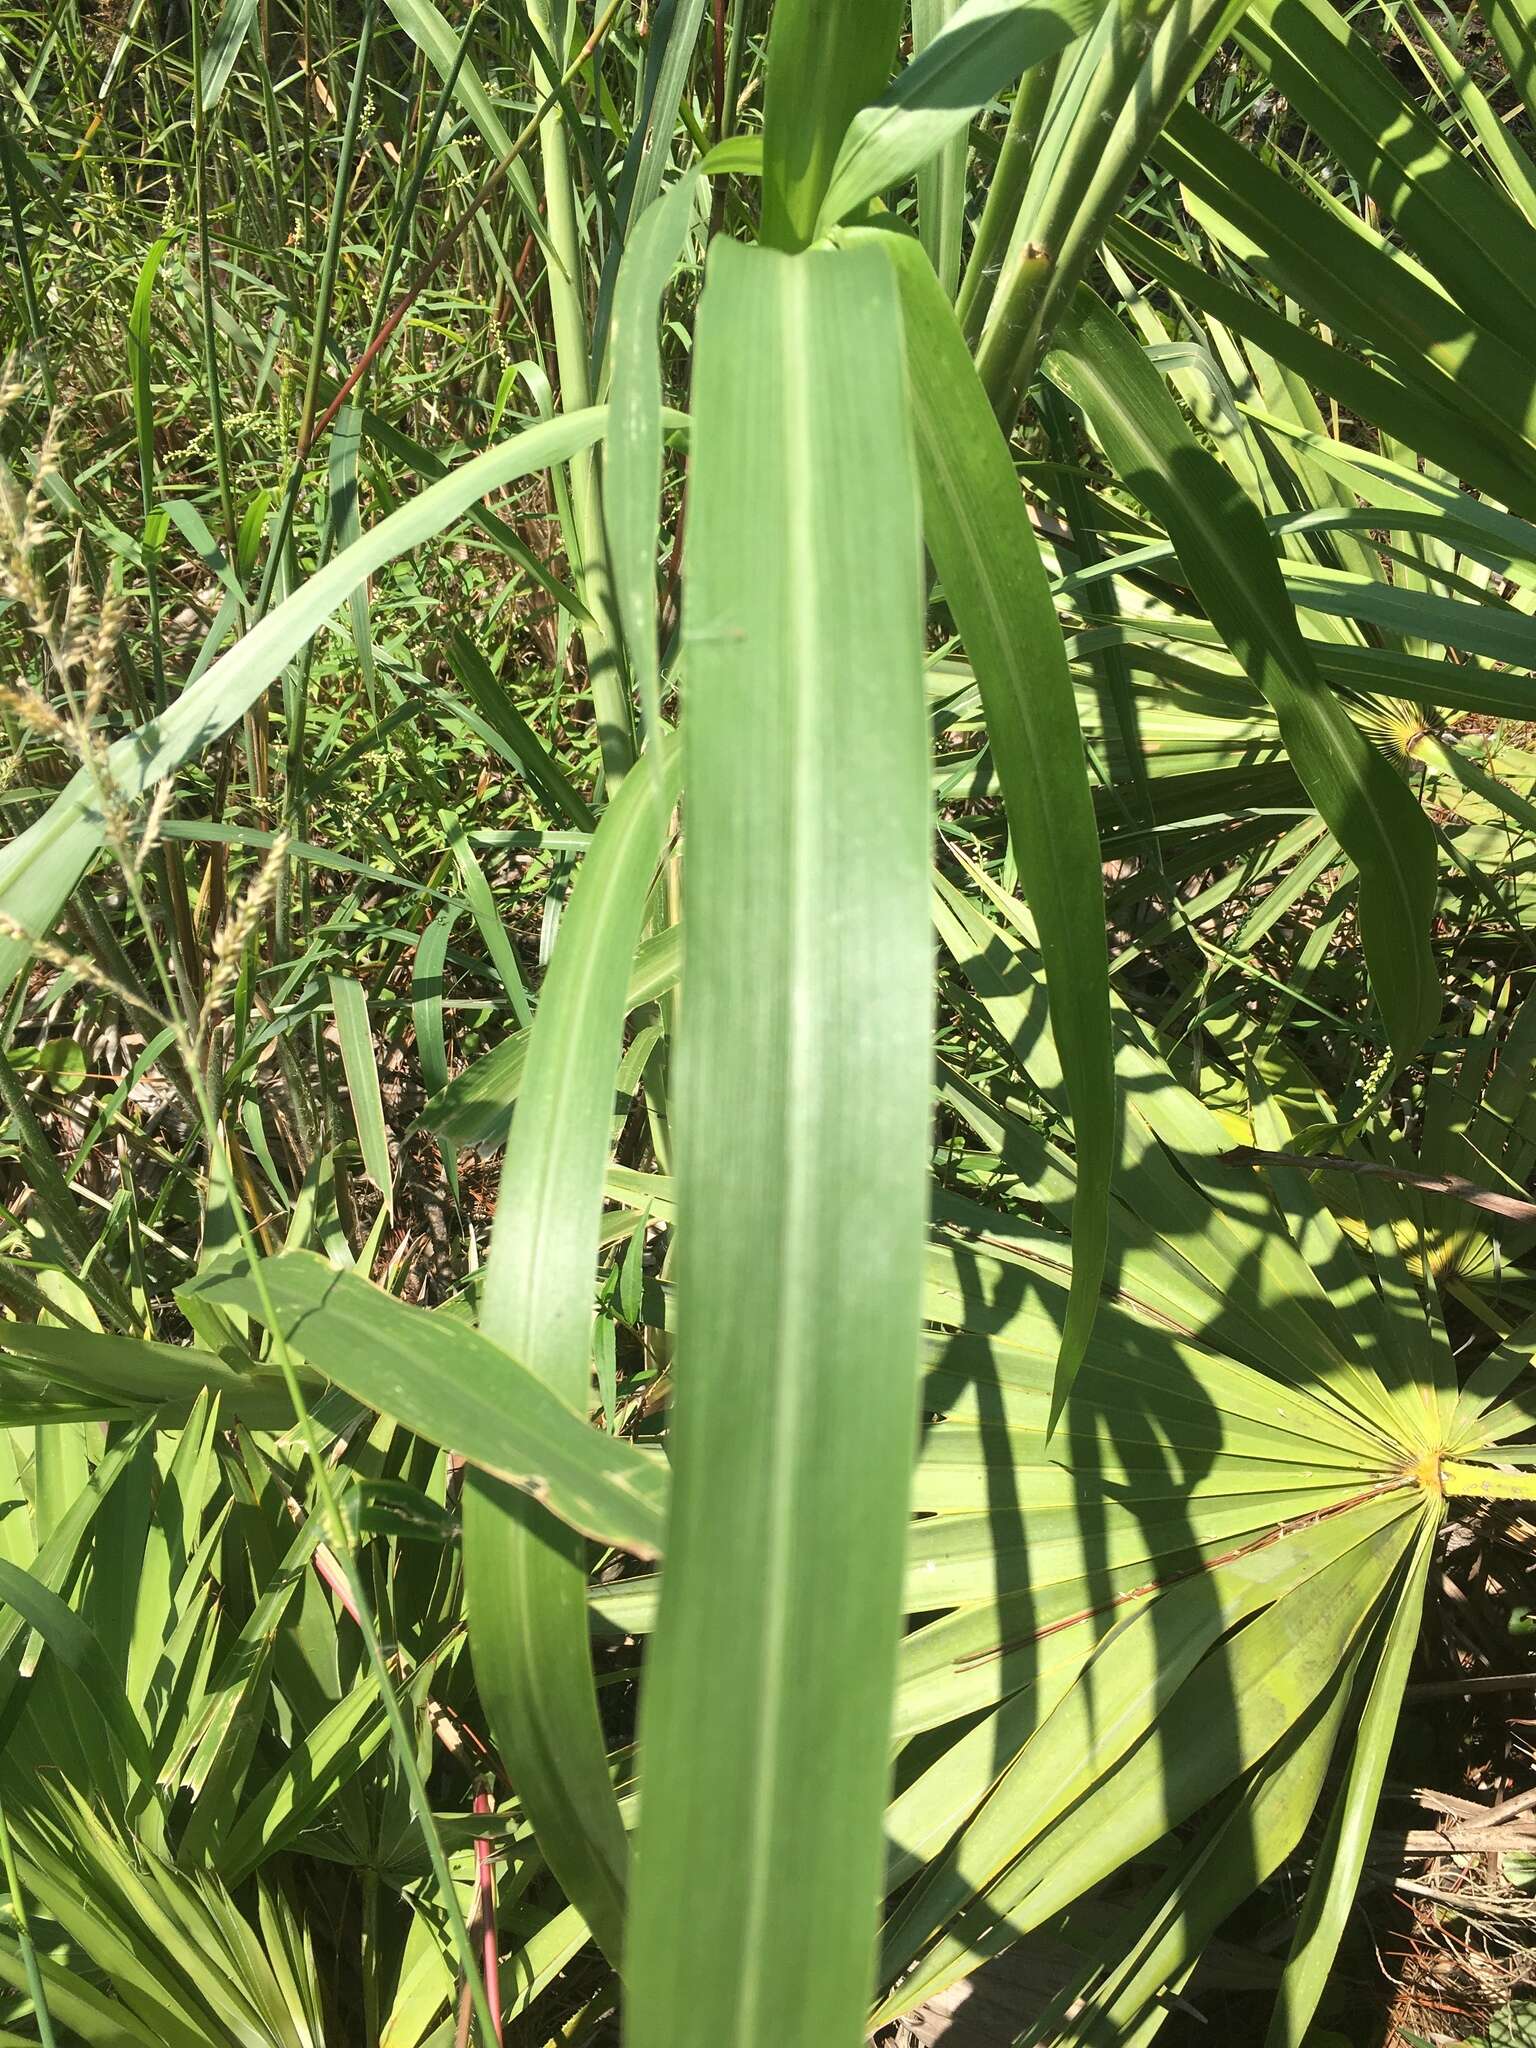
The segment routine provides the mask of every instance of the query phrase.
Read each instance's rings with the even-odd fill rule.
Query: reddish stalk
[[[481,1923],[483,1965],[486,1996],[497,2043],[502,2042],[502,2020],[499,1986],[499,1960],[495,1908],[495,1876],[490,1841],[485,1837],[477,1837],[474,1844]],[[473,1809],[478,1815],[493,1812],[493,1800],[489,1786],[482,1780],[474,1793]]]
[[[607,33],[624,4],[624,0],[610,0],[583,46],[556,84],[552,86],[508,150],[487,175],[473,199],[443,231],[418,270],[415,280],[398,300],[298,450],[301,461],[332,422],[432,278],[446,254],[461,240],[468,227],[500,188],[514,164],[532,142],[561,92],[572,82]]]

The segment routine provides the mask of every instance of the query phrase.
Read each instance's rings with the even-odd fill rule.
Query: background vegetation
[[[1,14],[5,367],[0,397],[0,1112],[0,2040],[136,2048],[515,2041],[759,2048],[928,2039],[971,1985],[1000,2042],[1519,2040],[1533,1963],[1530,1605],[1536,872],[1536,17],[1524,0],[1109,0],[609,0],[385,0],[7,0]]]

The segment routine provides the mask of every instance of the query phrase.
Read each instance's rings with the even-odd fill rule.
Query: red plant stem
[[[501,186],[514,163],[532,141],[560,94],[594,52],[617,16],[625,0],[610,0],[587,40],[556,86],[552,86],[506,153],[489,172],[474,197],[441,234],[418,271],[415,280],[392,309],[314,427],[304,439],[297,453],[302,460],[328,427],[429,282],[446,254],[459,243],[469,225]]]
[[[503,2039],[499,1984],[499,1960],[495,1908],[495,1889],[494,1868],[489,1838],[477,1837],[474,1844],[481,1919],[483,1964],[486,1996],[497,2043]],[[491,1789],[482,1782],[474,1792],[473,1809],[478,1815],[493,1812]]]

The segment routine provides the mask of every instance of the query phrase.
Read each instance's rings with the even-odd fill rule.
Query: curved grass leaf
[[[604,453],[604,508],[613,592],[648,735],[655,737],[660,724],[656,605],[656,558],[663,465],[662,386],[658,324],[661,300],[689,233],[700,177],[692,171],[655,202],[634,226],[618,273],[609,341],[609,424]]]
[[[338,1270],[312,1252],[289,1252],[263,1262],[263,1279],[287,1340],[297,1354],[360,1400],[513,1487],[525,1490],[576,1530],[644,1557],[660,1554],[666,1469],[625,1442],[588,1428],[550,1388],[491,1341],[456,1319],[399,1302],[356,1274]],[[249,1273],[233,1272],[199,1278],[195,1293],[261,1317],[262,1297]]]
[[[1437,880],[1433,833],[1412,793],[1321,682],[1304,643],[1260,514],[1223,467],[1199,445],[1151,362],[1101,301],[1084,287],[1047,363],[1048,374],[1087,414],[1117,475],[1167,531],[1205,611],[1274,709],[1291,761],[1317,808],[1359,871],[1361,933],[1370,978],[1393,1053],[1400,1062],[1413,1056],[1439,1017],[1442,993],[1427,939]]]
[[[675,750],[668,735],[659,735],[657,771],[628,777],[597,828],[565,911],[528,1046],[518,1109],[504,1165],[479,1320],[484,1334],[521,1361],[573,1418],[588,1414],[596,1266],[614,1089],[632,962],[676,787]],[[499,1751],[551,1869],[611,1960],[620,1954],[627,1847],[609,1773],[588,1648],[584,1546],[539,1506],[477,1474],[466,1491],[464,1510],[466,1605],[477,1680]],[[591,1430],[593,1443],[615,1441]]]
[[[605,430],[606,411],[593,408],[534,427],[463,464],[371,529],[361,540],[335,557],[261,621],[161,715],[110,747],[107,766],[119,795],[135,800],[219,737],[246,712],[339,606],[381,566],[439,534],[493,490],[591,446]],[[82,769],[42,816],[0,852],[0,909],[26,933],[42,935],[50,929],[103,841],[103,824],[93,779]],[[30,955],[25,939],[0,934],[0,986],[9,985]]]
[[[1101,856],[1074,693],[1060,628],[1017,475],[952,311],[922,250],[902,237],[886,236],[901,288],[912,413],[922,483],[925,535],[950,609],[980,688],[991,752],[1003,791],[1011,840],[1045,964],[1053,1033],[1069,1098],[1078,1153],[1073,1222],[1072,1294],[1053,1398],[1053,1418],[1060,1413],[1091,1329],[1104,1262],[1116,1122]]]
[[[909,63],[880,100],[855,114],[840,147],[820,210],[818,229],[821,234],[926,164],[1000,92],[1026,70],[1052,56],[1085,31],[1098,11],[1098,0],[966,0],[945,28]]]

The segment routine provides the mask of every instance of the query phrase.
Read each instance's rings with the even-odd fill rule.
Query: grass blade
[[[1053,1033],[1069,1097],[1078,1149],[1078,1183],[1073,1212],[1072,1293],[1053,1395],[1053,1426],[1072,1382],[1092,1325],[1105,1259],[1116,1118],[1101,857],[1073,688],[1061,633],[1018,477],[950,307],[924,254],[905,238],[887,237],[900,281],[911,393],[929,548],[979,686],[1024,892],[1036,923],[1048,981]]]
[[[992,99],[1023,72],[1056,54],[1088,27],[1097,9],[1094,0],[1041,0],[1041,4],[1019,4],[1019,0],[967,0],[945,29],[910,63],[880,100],[855,114],[840,148],[819,214],[822,233],[929,162]]]
[[[656,604],[656,559],[663,466],[662,385],[658,323],[661,300],[689,232],[700,178],[691,172],[642,216],[630,234],[615,290],[608,359],[611,372],[609,432],[605,442],[604,505],[615,606],[625,638],[647,735],[654,738],[660,723]]]
[[[816,0],[780,0],[773,13],[768,46],[764,133],[762,239],[768,244],[790,250],[802,249],[814,236],[825,192],[849,123],[860,109],[879,95],[890,76],[905,9],[901,0],[847,0],[830,11]]]
[[[648,772],[630,776],[604,815],[573,888],[530,1035],[517,1115],[504,1166],[480,1318],[482,1333],[520,1360],[573,1416],[588,1414],[596,1265],[614,1088],[633,957],[675,790],[675,752],[664,740],[658,768],[663,804]],[[546,1512],[504,1487],[477,1476],[466,1491],[464,1511],[466,1598],[475,1669],[496,1742],[551,1868],[611,1960],[620,1954],[627,1846],[609,1776],[588,1647],[584,1546]]]
[[[1205,611],[1274,709],[1293,765],[1325,821],[1360,872],[1360,922],[1368,970],[1389,1043],[1399,1062],[1413,1056],[1439,1017],[1442,994],[1427,938],[1437,882],[1433,832],[1408,787],[1352,723],[1339,701],[1321,682],[1302,638],[1262,518],[1225,469],[1200,446],[1146,355],[1100,300],[1083,287],[1047,372],[1089,418],[1116,473],[1167,531]]]
[[[221,99],[257,14],[257,0],[226,0],[204,58],[201,107],[205,114],[214,110]]]
[[[439,534],[488,494],[520,476],[562,461],[599,439],[607,420],[603,407],[540,424],[465,463],[385,519],[309,579],[178,697],[168,711],[117,742],[107,753],[108,768],[120,796],[135,800],[208,746],[241,717],[340,605],[382,565]],[[103,841],[103,822],[93,778],[82,769],[36,822],[0,852],[0,909],[28,934],[48,932]],[[9,985],[30,955],[26,940],[0,933],[0,986]]]
[[[823,2048],[862,2040],[877,1892],[908,1475],[913,1447],[930,1048],[927,751],[922,700],[917,483],[907,437],[899,305],[885,252],[875,246],[790,257],[718,240],[712,248],[697,340],[685,720],[688,960],[679,1105],[678,1363],[669,1562],[641,1717],[643,1824],[626,1957],[633,2048]],[[861,762],[862,802],[849,805],[841,763]]]
[[[383,1196],[386,1210],[393,1215],[393,1177],[390,1163],[388,1139],[366,995],[360,983],[345,975],[330,975],[329,985],[343,1067],[365,1170]]]
[[[337,1269],[312,1252],[289,1252],[262,1264],[267,1292],[291,1347],[348,1393],[508,1484],[528,1491],[575,1530],[646,1557],[660,1554],[666,1467],[626,1443],[586,1427],[538,1377],[461,1321],[399,1302],[358,1275]],[[263,1297],[248,1272],[208,1275],[196,1282],[196,1294],[261,1317]]]

